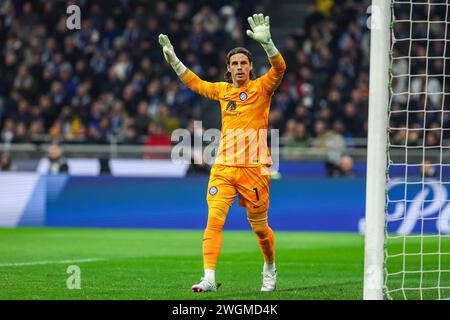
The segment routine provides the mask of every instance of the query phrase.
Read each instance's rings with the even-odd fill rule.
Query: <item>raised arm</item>
[[[192,90],[197,93],[210,99],[217,100],[220,95],[220,83],[213,83],[205,81],[201,79],[193,72],[186,67],[179,59],[176,55],[173,47],[167,35],[161,34],[159,36],[159,42],[162,47],[163,53],[166,60],[172,67],[183,83],[184,83]]]
[[[264,89],[270,96],[280,84],[286,69],[285,61],[272,41],[270,31],[270,20],[269,16],[264,17],[263,14],[255,14],[251,17],[248,17],[249,24],[252,30],[247,30],[246,32],[249,37],[260,43],[263,48],[266,52],[270,61],[271,67],[265,75],[261,77],[261,82]]]

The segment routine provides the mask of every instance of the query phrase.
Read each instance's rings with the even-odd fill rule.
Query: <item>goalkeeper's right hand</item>
[[[179,76],[185,72],[187,68],[185,67],[183,63],[179,60],[174,51],[174,49],[167,35],[161,34],[159,36],[159,42],[162,47],[164,56],[166,60],[172,67],[177,74]]]

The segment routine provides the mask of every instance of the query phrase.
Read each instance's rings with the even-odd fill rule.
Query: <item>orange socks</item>
[[[203,251],[204,265],[204,269],[211,269],[215,270],[216,265],[220,252],[222,244],[222,231],[224,223],[225,222],[209,215],[207,226],[204,233],[203,242]]]
[[[216,270],[215,269],[222,245],[222,231],[229,208],[229,206],[224,202],[216,201],[213,203],[209,203],[209,210],[207,226],[204,232],[203,241],[203,251],[204,269]],[[273,264],[275,259],[275,242],[273,230],[268,226],[267,219],[267,212],[263,213],[256,213],[248,214],[248,219],[257,238],[259,245],[264,256],[264,261],[268,264]]]
[[[208,220],[206,228],[204,232],[203,243],[203,249],[204,269],[210,269],[215,270],[218,258],[219,257],[222,244],[222,231],[225,221],[226,215],[228,211],[229,207],[225,202],[218,202],[213,205],[210,205],[209,209]]]
[[[248,215],[248,219],[250,223],[255,234],[256,234],[259,245],[264,256],[264,261],[268,264],[272,264],[275,259],[275,241],[274,234],[272,230],[268,225],[267,220],[267,212],[264,213],[257,213],[258,217],[256,219],[254,214]]]

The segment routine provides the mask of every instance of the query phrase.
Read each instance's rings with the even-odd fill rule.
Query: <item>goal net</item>
[[[450,85],[449,6],[446,0],[419,0],[409,1],[391,0],[391,43],[389,77],[389,93],[386,186],[384,269],[384,299],[450,299],[450,103]]]

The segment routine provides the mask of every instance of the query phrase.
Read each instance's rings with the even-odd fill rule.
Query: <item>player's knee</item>
[[[269,234],[269,230],[267,224],[265,225],[261,225],[253,226],[253,231],[257,237],[261,239],[266,238]]]
[[[268,232],[268,228],[267,217],[263,217],[258,219],[253,219],[249,218],[249,221],[253,231],[255,233],[257,237],[261,238],[265,238],[266,237]]]
[[[222,231],[224,224],[224,220],[218,219],[217,217],[213,216],[209,216],[208,218],[207,227],[206,225],[205,233],[212,232],[218,232]]]
[[[257,227],[253,228],[253,231],[258,238],[265,238],[267,236],[268,232],[267,233],[267,228],[263,227]]]
[[[222,201],[213,201],[209,202],[208,203],[208,221],[210,217],[211,217],[224,222],[226,218],[229,208],[228,204]]]

